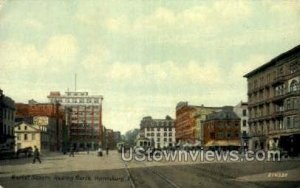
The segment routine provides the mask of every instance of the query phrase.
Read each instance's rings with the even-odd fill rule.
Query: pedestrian
[[[40,164],[41,162],[39,155],[39,151],[37,147],[35,145],[34,147],[33,159],[33,163],[34,165],[36,159],[37,160],[39,161]]]
[[[106,147],[106,155],[110,154],[109,153],[109,147]]]
[[[72,157],[70,156],[74,157],[74,147],[72,145],[70,149],[69,157]]]
[[[97,151],[98,155],[98,156],[102,156],[102,148],[100,146]]]

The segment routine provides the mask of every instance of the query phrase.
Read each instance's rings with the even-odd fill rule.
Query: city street
[[[276,162],[197,162],[140,162],[136,161],[124,162],[121,158],[120,154],[115,151],[110,151],[109,156],[98,157],[95,152],[75,154],[75,157],[71,157],[57,153],[44,154],[41,156],[42,164],[36,163],[32,165],[32,159],[28,158],[0,161],[0,185],[5,188],[14,187],[78,187],[230,187],[295,187],[300,186],[300,180],[299,176],[300,170],[300,160],[295,159]]]

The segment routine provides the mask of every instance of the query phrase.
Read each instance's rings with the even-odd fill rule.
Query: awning
[[[223,140],[225,141],[221,140],[217,140],[219,141],[210,141],[204,145],[207,147],[218,146],[241,146],[241,145],[240,141],[236,140],[237,141],[233,140],[234,141],[230,140],[227,141]]]

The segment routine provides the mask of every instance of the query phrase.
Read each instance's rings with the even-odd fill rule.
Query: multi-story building
[[[179,142],[183,142],[187,143],[194,144],[198,141],[202,146],[203,140],[203,127],[202,122],[206,119],[207,115],[213,112],[221,110],[220,109],[220,107],[205,107],[204,105],[198,106],[193,105],[189,105],[188,102],[179,102],[176,107],[176,120],[175,124],[176,134],[176,141]]]
[[[299,154],[299,147],[297,147],[300,143],[300,92],[300,45],[276,57],[270,61],[245,75],[248,82],[248,95],[250,134],[251,138],[250,149],[268,149],[281,148],[288,151],[291,154]]]
[[[233,110],[233,107],[229,106],[224,106],[221,111],[210,114],[204,122],[204,144],[205,148],[217,149],[226,150],[237,149],[241,146],[240,133],[240,119],[237,115]]]
[[[15,149],[16,151],[19,149],[29,147],[35,148],[33,147],[36,146],[41,151],[53,151],[56,145],[56,119],[54,118],[49,117],[45,116],[34,116],[36,117],[29,118],[16,124],[15,128],[14,129],[16,141],[16,145]]]
[[[45,116],[55,120],[55,136],[53,135],[55,137],[56,141],[55,140],[55,145],[50,148],[52,150],[62,150],[63,148],[66,144],[65,136],[67,131],[66,127],[68,122],[67,116],[64,114],[67,114],[65,110],[60,107],[62,106],[58,103],[39,103],[35,101],[33,99],[28,101],[28,104],[20,103],[16,103],[16,122],[21,122],[24,120],[32,119],[32,117],[39,116]]]
[[[249,129],[248,118],[249,120],[248,113],[248,103],[246,102],[242,102],[242,101],[235,106],[234,107],[234,111],[239,117],[241,119],[240,124],[241,130],[240,128],[241,139],[242,147],[243,145],[244,149],[247,149],[249,145]]]
[[[106,147],[106,148],[108,147],[110,149],[114,149],[116,145],[114,138],[114,131],[111,129],[106,129],[105,133]]]
[[[140,135],[138,135],[142,138],[147,138],[153,142],[154,143],[154,147],[157,148],[171,147],[175,146],[176,141],[175,140],[175,132],[174,121],[170,116],[166,116],[166,118],[164,119],[152,119],[152,117],[151,116],[147,116],[142,119],[140,125]]]
[[[15,112],[15,104],[13,100],[11,98],[4,95],[2,90],[0,88],[0,149],[4,149],[13,150],[14,146],[14,132]]]
[[[71,108],[71,120],[69,128],[69,136],[71,144],[78,149],[85,149],[89,148],[93,150],[97,148],[100,144],[102,147],[104,136],[103,137],[102,116],[102,104],[103,96],[99,95],[89,95],[88,92],[65,92],[65,95],[61,95],[60,92],[50,92],[48,98],[51,103],[55,103],[59,102],[64,108]]]

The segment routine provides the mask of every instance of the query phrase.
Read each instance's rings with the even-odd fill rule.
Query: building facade
[[[0,88],[0,149],[4,149],[13,150],[14,146],[14,132],[15,114],[15,104],[13,100],[11,98],[4,95],[2,90]]]
[[[189,105],[188,102],[179,102],[176,107],[176,120],[175,124],[176,134],[176,140],[177,142],[194,144],[197,142],[201,144],[202,146],[203,140],[203,122],[210,113],[221,110],[220,109],[220,107],[205,107],[204,105],[198,106],[193,105]]]
[[[249,120],[248,113],[248,103],[246,102],[242,102],[242,101],[235,106],[234,107],[234,111],[238,116],[241,119],[240,124],[241,130],[240,128],[241,142],[241,143],[245,150],[246,149],[249,147],[249,129],[248,118]]]
[[[300,45],[276,57],[270,61],[245,75],[247,79],[248,86],[249,119],[251,142],[250,146],[252,150],[261,149],[265,149],[263,150],[280,148],[287,151],[291,154],[299,154],[299,147],[295,147],[300,144],[299,134],[300,136],[300,55]]]
[[[98,146],[103,144],[104,139],[102,123],[102,106],[103,96],[99,95],[89,95],[88,92],[67,92],[63,95],[60,94],[60,92],[50,92],[48,98],[51,103],[59,103],[65,108],[71,109],[71,113],[69,129],[69,135],[70,141],[73,146],[78,149],[86,149],[88,148],[93,150],[99,147]]]
[[[240,120],[241,120],[233,110],[233,107],[228,106],[224,106],[221,111],[210,114],[204,122],[204,147],[207,148],[220,150],[224,150],[239,149],[241,145],[240,132]]]
[[[56,146],[56,139],[57,141],[56,134],[56,119],[54,118],[49,117],[45,116],[34,116],[36,117],[28,118],[24,121],[17,123],[14,129],[15,139],[16,144],[15,149],[15,151],[22,148],[30,147],[34,148],[34,146],[38,146],[36,147],[41,151],[53,151]]]
[[[54,146],[51,146],[51,150],[54,151],[58,151],[62,150],[64,145],[66,145],[65,140],[66,128],[68,121],[66,118],[65,112],[61,105],[58,103],[39,103],[33,100],[33,99],[28,101],[28,104],[20,103],[16,103],[16,122],[28,121],[30,122],[33,117],[41,116],[45,116],[46,117],[51,118],[51,122],[55,120],[55,137],[56,141]]]
[[[146,138],[150,140],[154,143],[154,148],[160,148],[171,147],[175,146],[176,141],[175,138],[175,125],[174,127],[175,122],[170,116],[166,116],[166,118],[164,119],[151,119],[153,118],[149,116],[142,118],[140,125],[140,135],[139,133],[140,138]]]

